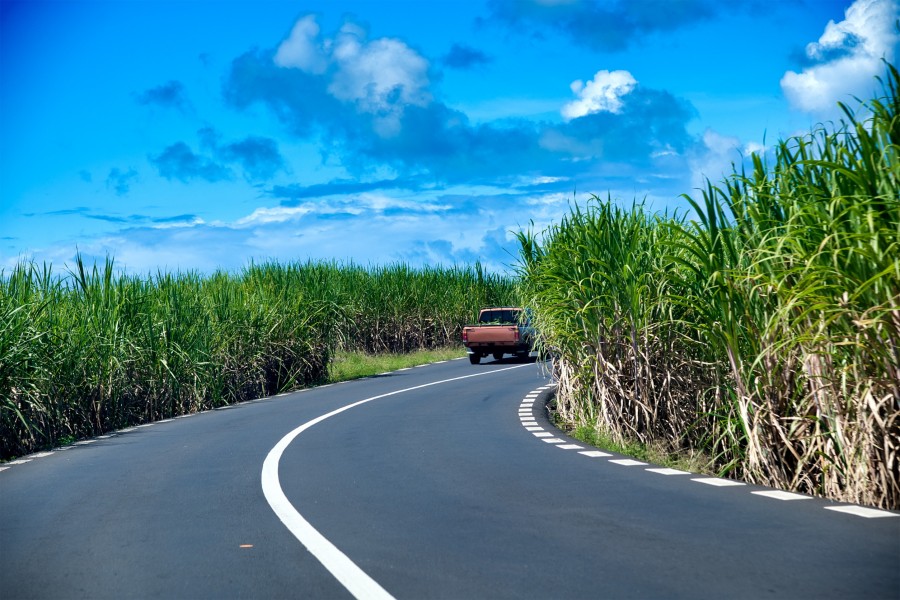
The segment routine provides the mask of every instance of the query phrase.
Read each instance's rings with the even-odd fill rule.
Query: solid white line
[[[828,510],[850,514],[866,518],[900,517],[900,514],[890,512],[882,510],[857,506],[828,506],[830,507],[823,507]]]
[[[264,494],[270,506],[281,521],[289,530],[352,595],[358,599],[376,599],[393,600],[393,597],[312,526],[292,505],[281,488],[278,472],[280,459],[286,449],[294,439],[307,429],[331,417],[350,409],[375,400],[407,392],[442,384],[519,368],[530,365],[517,365],[515,366],[438,381],[399,390],[375,396],[352,403],[304,423],[284,436],[268,454],[264,462],[261,475],[261,483]]]
[[[776,499],[785,501],[794,500],[804,500],[811,499],[811,497],[799,494],[775,490],[777,491],[761,491],[751,492],[752,494]]]

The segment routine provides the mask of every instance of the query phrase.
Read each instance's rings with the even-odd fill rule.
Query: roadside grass
[[[722,476],[715,468],[712,458],[697,451],[673,448],[662,441],[655,441],[644,443],[633,440],[618,441],[613,435],[603,432],[596,422],[573,427],[564,421],[555,410],[555,400],[548,406],[553,424],[560,430],[584,443],[605,451],[613,452],[656,465],[703,475]]]
[[[461,347],[450,346],[431,350],[420,350],[407,353],[385,353],[371,354],[359,351],[346,352],[340,351],[336,353],[329,368],[328,383],[334,383],[367,377],[400,369],[464,357],[466,351]]]

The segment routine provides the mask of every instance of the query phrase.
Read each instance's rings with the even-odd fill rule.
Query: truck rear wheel
[[[493,355],[492,355],[495,360],[501,360],[503,357],[504,353],[500,352],[494,352]]]
[[[470,363],[473,364],[478,364],[480,363],[481,355],[476,353],[472,353],[468,355]]]

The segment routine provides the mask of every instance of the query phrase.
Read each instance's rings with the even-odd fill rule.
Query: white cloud
[[[319,26],[311,14],[298,20],[288,38],[280,45],[273,61],[281,67],[297,68],[310,73],[330,77],[327,88],[329,93],[339,100],[354,104],[360,112],[375,115],[376,132],[386,138],[399,133],[400,121],[405,106],[425,106],[433,100],[429,90],[428,61],[400,40],[388,38],[367,41],[365,29],[351,23],[344,24],[335,39],[319,40]]]
[[[274,58],[274,62],[281,67],[291,67],[315,74],[321,74],[327,69],[328,61],[323,46],[315,44],[319,34],[319,27],[313,15],[309,15],[298,20],[291,31],[289,38],[281,43]]]
[[[578,79],[569,86],[579,99],[563,106],[561,112],[564,118],[568,120],[599,112],[610,112],[616,114],[620,112],[623,106],[622,98],[633,90],[638,83],[628,71],[620,70],[615,71],[601,70],[596,73],[593,79],[585,83]]]
[[[716,185],[732,173],[732,164],[737,163],[742,159],[739,152],[741,145],[740,140],[736,137],[722,135],[708,128],[703,134],[704,152],[692,158],[690,162],[692,170],[691,190],[705,189],[707,179]]]
[[[807,45],[806,52],[808,58],[819,63],[800,72],[788,71],[781,80],[782,89],[792,106],[808,112],[824,112],[833,110],[838,101],[848,101],[852,95],[865,97],[874,87],[874,77],[882,74],[884,69],[881,58],[892,62],[900,39],[894,26],[900,15],[897,0],[857,0],[845,12],[845,19],[838,23],[830,20],[818,41]]]

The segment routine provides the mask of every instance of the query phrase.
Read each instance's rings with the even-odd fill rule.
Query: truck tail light
[[[462,333],[462,339],[465,344],[468,340],[468,334],[467,330],[464,329]]]
[[[514,330],[514,338],[515,342],[519,342],[520,340],[520,333],[517,327]]]

